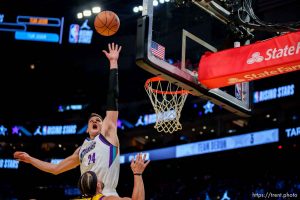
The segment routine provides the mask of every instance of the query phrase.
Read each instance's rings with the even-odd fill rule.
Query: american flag
[[[151,43],[151,50],[154,56],[155,56],[163,60],[165,59],[165,47],[153,41]]]

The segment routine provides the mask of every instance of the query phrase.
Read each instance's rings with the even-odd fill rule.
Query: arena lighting
[[[138,13],[139,11],[139,9],[136,5],[133,9],[134,14],[135,13]]]
[[[89,17],[93,14],[99,14],[97,13],[101,12],[101,7],[99,6],[95,6],[90,9],[87,9],[81,12],[79,12],[77,13],[77,17],[78,19],[82,19],[84,17]]]
[[[80,12],[81,13],[77,13],[77,17],[78,19],[82,19],[83,18],[83,14]]]
[[[83,16],[88,17],[92,15],[92,14],[91,10],[84,10],[83,12]]]
[[[101,7],[97,6],[98,7],[93,7],[92,9],[92,13],[96,14],[100,12],[101,12]]]
[[[159,5],[160,4],[162,4],[170,2],[170,0],[153,0],[153,6],[155,6],[155,7]],[[140,10],[142,13],[143,9],[143,6],[139,5],[141,6],[136,6],[133,8],[133,12],[136,13],[138,13]]]

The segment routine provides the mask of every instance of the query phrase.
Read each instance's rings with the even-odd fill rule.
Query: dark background
[[[155,113],[143,86],[146,79],[153,76],[138,67],[135,63],[136,21],[141,14],[132,13],[133,6],[140,5],[142,1],[118,0],[114,1],[104,0],[100,2],[75,0],[69,1],[48,0],[44,1],[29,0],[25,1],[5,0],[0,2],[0,13],[5,15],[5,20],[14,21],[16,15],[27,15],[53,17],[65,17],[65,31],[62,45],[14,40],[12,32],[0,32],[0,124],[34,126],[39,123],[52,125],[73,123],[84,124],[90,111],[105,114],[106,89],[108,78],[108,62],[101,51],[107,48],[108,42],[115,42],[123,46],[119,61],[120,105],[120,118],[134,121],[141,115]],[[299,139],[281,140],[280,144],[269,145],[187,158],[152,162],[144,174],[146,193],[146,199],[205,199],[205,192],[209,193],[211,199],[219,199],[227,188],[232,199],[251,199],[251,193],[261,188],[266,192],[297,192],[299,197],[298,157],[299,151]],[[156,132],[152,125],[130,129],[118,130],[122,153],[140,151],[238,134],[277,127],[281,129],[279,134],[284,135],[284,127],[299,127],[300,122],[299,95],[299,71],[256,81],[253,84],[254,90],[263,90],[295,83],[295,96],[254,104],[252,117],[244,119],[219,108],[214,109],[216,113],[199,116],[198,112],[206,102],[198,98],[189,96],[183,109],[181,119],[184,129],[171,135]],[[0,169],[0,199],[70,199],[63,193],[65,187],[75,188],[79,175],[79,168],[57,176],[41,172],[30,165],[21,163],[18,170],[8,169]],[[0,158],[12,159],[12,155],[15,150],[24,150],[36,157],[48,161],[53,158],[70,156],[86,135],[73,135],[71,136],[35,137],[0,136]],[[117,13],[121,22],[120,30],[114,36],[104,37],[94,33],[92,45],[67,44],[67,28],[69,24],[76,22],[76,13],[86,7],[95,3],[101,4],[103,10],[111,10]],[[253,5],[260,18],[272,22],[300,21],[299,4],[298,0],[256,0]],[[131,196],[132,180],[129,165],[121,165],[120,182],[118,188],[120,195]],[[57,112],[57,107],[62,104],[86,104],[87,106],[83,111]],[[274,33],[256,31],[254,41],[273,37]],[[286,185],[278,189],[275,185],[283,181]],[[228,40],[223,44],[233,44],[228,31]],[[209,32],[218,31],[218,27],[213,26]],[[242,120],[242,126],[233,122]],[[35,64],[35,70],[30,69],[31,64]],[[278,149],[278,145],[283,145],[283,149]],[[61,143],[64,149],[57,147]],[[204,125],[209,128],[203,130]],[[222,26],[219,31],[224,31]],[[233,133],[228,132],[235,129]]]

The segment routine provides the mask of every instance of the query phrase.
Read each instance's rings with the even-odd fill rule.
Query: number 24
[[[93,154],[89,154],[88,158],[89,160],[88,164],[95,163],[96,158],[95,153],[91,153]]]

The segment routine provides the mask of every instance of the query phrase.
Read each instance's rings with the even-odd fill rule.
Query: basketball
[[[111,11],[102,11],[96,15],[94,22],[94,26],[96,30],[100,35],[105,36],[110,36],[115,34],[118,30],[120,26],[120,22],[119,18],[117,14]]]

